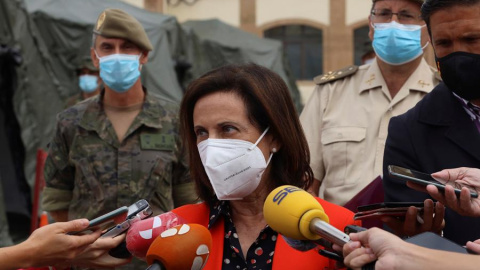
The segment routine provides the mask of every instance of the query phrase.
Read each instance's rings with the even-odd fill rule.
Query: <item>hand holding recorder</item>
[[[112,258],[106,254],[110,248],[118,244],[123,239],[106,239],[102,240],[98,239],[101,232],[98,230],[89,234],[81,235],[70,235],[66,232],[77,231],[81,231],[87,228],[89,223],[85,218],[81,220],[74,220],[67,222],[57,222],[40,228],[34,231],[26,241],[14,246],[1,248],[0,257],[0,269],[14,269],[32,267],[42,267],[50,265],[60,266],[59,270],[65,268],[65,266],[76,265],[92,267],[113,267],[122,265],[128,263],[130,259],[120,259]],[[107,255],[110,258],[106,259]]]
[[[358,206],[357,211],[354,216],[354,220],[376,219],[380,219],[389,216],[404,219],[407,214],[410,207],[412,206],[416,208],[418,213],[417,218],[419,222],[423,223],[422,217],[424,209],[424,202],[384,202],[380,203]]]
[[[314,247],[312,243],[325,247],[325,249],[320,249],[319,254],[328,258],[342,262],[343,258],[331,249],[333,243],[341,247],[350,241],[349,236],[335,227],[329,224],[329,218],[326,214],[321,204],[309,193],[297,187],[285,185],[274,189],[267,197],[264,204],[264,217],[269,226],[283,236],[288,244],[293,248],[301,251],[305,251]]]
[[[92,251],[88,252],[83,260],[90,260],[89,256],[93,254],[99,258],[98,254],[106,249],[110,251],[101,258],[96,259],[98,262],[98,266],[109,265],[110,261],[114,261],[118,258],[125,259],[131,258],[131,254],[127,250],[125,241],[125,234],[114,241],[107,240],[121,235],[125,232],[135,223],[152,215],[152,211],[147,201],[143,199],[129,206],[130,207],[123,206],[90,221],[88,226],[85,230],[70,232],[67,234],[78,235],[90,234],[95,231],[103,231],[103,232],[96,244],[88,248]],[[109,245],[114,242],[114,246]]]
[[[72,260],[67,262],[63,265],[57,261],[56,268],[63,269],[72,265],[83,267],[107,268],[124,265],[130,262],[132,258],[131,256],[124,258],[120,258],[112,257],[109,253],[110,250],[118,246],[125,238],[125,234],[115,238],[98,238],[95,242],[90,245],[86,246],[82,252]]]
[[[402,253],[403,249],[410,244],[407,244],[397,237],[387,232],[377,228],[372,228],[367,231],[353,234],[350,234],[352,241],[343,246],[344,263],[351,269],[361,269],[364,265],[375,262],[375,269],[381,270],[386,269],[395,269],[393,268],[403,260],[398,258],[398,254]]]
[[[377,228],[373,228],[366,231],[349,235],[352,241],[343,246],[344,263],[351,269],[364,269],[366,264],[372,265],[376,259],[375,270],[400,269],[398,270],[406,269],[410,270],[415,269],[477,269],[480,262],[480,256],[474,256],[470,255],[459,245],[439,236],[432,234],[425,233],[417,241],[410,241],[416,237],[410,238],[406,242],[395,236],[387,232]]]
[[[104,233],[102,234],[101,238],[111,237],[115,237],[125,232],[135,223],[151,216],[153,212],[150,207],[146,200],[142,199],[133,204],[128,207],[128,211],[125,219],[110,228]]]
[[[463,168],[447,169],[432,174],[433,178],[446,186],[444,192],[433,186],[427,186],[426,190],[433,198],[441,202],[453,210],[462,215],[467,216],[480,217],[480,199],[472,197],[471,193],[480,193],[480,169],[461,167]],[[459,194],[456,190],[461,190]]]
[[[391,165],[388,166],[389,175],[398,179],[402,180],[407,181],[408,186],[413,188],[417,190],[424,191],[426,186],[431,185],[435,186],[439,191],[444,192],[446,187],[446,183],[452,180],[448,175],[449,171],[442,173],[439,172],[439,177],[435,178],[431,175],[413,170]],[[478,193],[463,181],[461,185],[460,182],[457,186],[454,182],[450,182],[450,186],[454,187],[454,191],[457,197],[459,197],[462,191],[458,188],[469,187],[469,194],[471,198],[478,198]],[[462,173],[462,169],[464,170],[467,168],[462,168],[451,171],[453,175],[459,177]],[[474,178],[468,177],[469,180]]]
[[[423,203],[422,214],[417,206],[410,206],[405,213],[404,217],[400,218],[389,216],[383,216],[381,219],[387,226],[391,228],[396,235],[403,237],[416,235],[428,231],[434,232],[440,234],[445,225],[444,217],[445,213],[445,208],[442,203],[438,202],[434,203],[431,199],[426,199]]]
[[[458,213],[465,216],[469,216],[480,217],[480,200],[477,195],[480,191],[480,170],[475,168],[468,168],[464,167],[452,169],[445,169],[430,175],[394,166],[389,166],[389,171],[390,175],[407,181],[408,186],[418,191],[427,192],[435,199]]]

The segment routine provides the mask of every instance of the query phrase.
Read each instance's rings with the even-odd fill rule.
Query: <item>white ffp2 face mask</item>
[[[273,154],[271,154],[267,162],[262,152],[257,145],[265,135],[269,129],[268,127],[254,144],[248,141],[233,139],[208,139],[201,142],[197,145],[202,162],[218,199],[221,200],[240,200],[249,195],[258,187],[263,173],[271,159]]]

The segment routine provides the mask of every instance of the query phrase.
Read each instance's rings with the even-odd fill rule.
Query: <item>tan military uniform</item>
[[[311,157],[311,165],[315,178],[321,181],[319,197],[342,206],[376,177],[382,174],[383,157],[388,125],[390,118],[404,113],[411,108],[439,82],[439,77],[435,70],[423,60],[394,98],[392,99],[376,60],[372,64],[358,67],[354,66],[315,78],[317,86],[305,107],[300,117],[310,149]]]

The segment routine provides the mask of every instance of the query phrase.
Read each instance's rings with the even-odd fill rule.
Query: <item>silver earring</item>
[[[272,148],[272,153],[276,153],[277,151],[277,149],[276,148]]]

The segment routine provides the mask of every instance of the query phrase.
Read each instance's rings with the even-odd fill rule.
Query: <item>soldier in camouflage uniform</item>
[[[99,94],[102,87],[102,81],[99,75],[99,69],[93,65],[92,61],[90,56],[83,58],[77,70],[78,79],[79,85],[81,92],[76,94],[71,97],[67,99],[65,107],[66,108],[73,106],[81,101],[93,96]]]
[[[197,197],[186,167],[186,160],[178,132],[178,108],[176,104],[149,95],[139,79],[139,70],[147,61],[148,52],[153,49],[141,24],[135,19],[121,10],[108,9],[101,13],[94,30],[95,35],[91,52],[93,63],[100,68],[100,75],[103,80],[105,87],[99,95],[81,102],[67,109],[58,115],[56,133],[49,147],[49,154],[45,167],[46,188],[43,192],[42,208],[49,212],[56,221],[70,220],[77,218],[94,218],[122,206],[127,206],[143,198],[149,201],[156,215],[184,204],[194,202]],[[142,269],[142,266],[132,265],[126,269]],[[127,70],[126,74],[115,78],[115,74]]]

